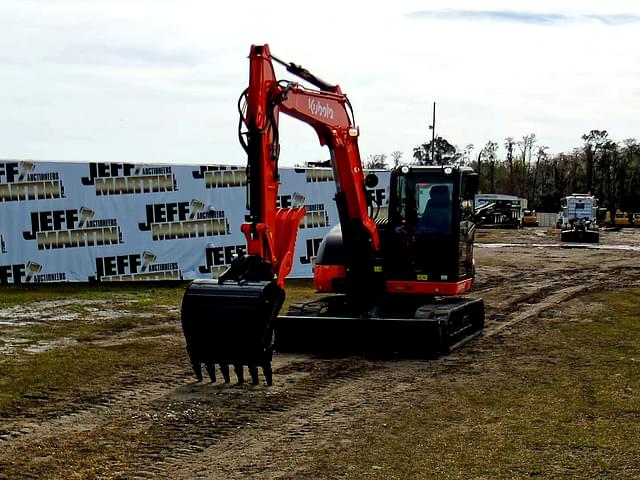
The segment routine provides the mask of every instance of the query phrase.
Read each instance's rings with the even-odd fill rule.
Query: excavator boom
[[[376,226],[367,213],[367,200],[363,173],[357,145],[358,130],[354,124],[350,103],[339,87],[321,80],[300,66],[282,61],[271,55],[268,45],[252,45],[249,57],[250,66],[249,85],[239,100],[239,139],[247,155],[247,198],[248,220],[240,227],[247,241],[247,254],[234,260],[229,269],[216,279],[194,281],[186,290],[182,306],[182,322],[189,355],[197,378],[201,379],[201,363],[211,370],[213,364],[219,364],[224,372],[231,363],[242,381],[242,366],[248,366],[253,382],[257,383],[257,368],[261,366],[270,385],[273,323],[284,300],[284,280],[291,269],[298,227],[305,212],[304,208],[276,208],[279,183],[278,165],[279,147],[279,114],[283,113],[307,123],[315,130],[321,145],[329,146],[337,184],[336,198],[341,224],[349,232],[347,246],[357,260],[352,275],[365,279],[370,257],[381,247]],[[296,82],[277,80],[273,61],[284,65],[289,71],[321,90],[309,90]]]

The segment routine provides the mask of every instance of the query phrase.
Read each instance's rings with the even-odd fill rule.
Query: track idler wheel
[[[439,355],[445,355],[457,349],[472,339],[481,334],[485,321],[484,304],[482,299],[475,299],[464,297],[451,297],[436,303],[420,307],[416,312],[416,319],[428,322],[432,325],[432,332],[430,336],[430,348]]]
[[[247,365],[251,384],[259,384],[259,368],[261,368],[267,385],[272,385],[272,352],[273,322],[284,300],[284,290],[274,282],[238,282],[220,283],[214,280],[196,280],[189,285],[183,298],[181,317],[188,355],[197,381],[203,381],[202,364],[204,364],[212,382],[216,382],[215,364],[218,365],[225,384],[230,382],[230,365],[234,368],[238,384],[245,383],[244,369]]]

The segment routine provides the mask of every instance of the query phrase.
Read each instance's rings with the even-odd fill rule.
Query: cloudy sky
[[[374,154],[402,151],[404,160],[410,160],[413,147],[427,140],[433,102],[437,102],[436,132],[461,148],[473,143],[478,150],[490,139],[501,144],[508,135],[518,139],[531,132],[554,154],[581,145],[580,136],[592,129],[607,129],[613,139],[640,138],[640,50],[637,46],[640,27],[640,3],[629,1],[474,1],[454,0],[366,2],[327,1],[318,3],[246,1],[165,0],[0,0],[0,158],[85,161],[245,164],[245,157],[236,137],[238,96],[247,84],[249,45],[267,43],[277,57],[303,65],[322,79],[339,84],[351,100],[361,133],[360,147],[363,160]],[[281,131],[282,165],[329,158],[308,126],[283,118]],[[282,78],[291,78],[287,71],[278,71]]]

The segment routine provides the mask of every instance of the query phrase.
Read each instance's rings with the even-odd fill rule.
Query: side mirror
[[[368,188],[373,188],[377,186],[379,182],[378,176],[373,173],[369,173],[365,178],[365,186]]]

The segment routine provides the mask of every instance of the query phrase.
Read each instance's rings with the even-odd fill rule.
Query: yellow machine
[[[539,224],[537,215],[535,211],[536,210],[530,210],[526,209],[528,210],[524,210],[522,220],[522,226],[525,227],[537,227]]]
[[[637,224],[635,218],[632,220],[631,216],[636,216],[633,214],[629,214],[618,209],[617,208],[613,222],[611,219],[611,215],[608,211],[605,218],[605,224],[612,226],[619,227],[627,227],[640,226],[640,218]]]
[[[616,213],[615,218],[615,224],[616,226],[625,227],[629,227],[633,226],[628,214],[625,212],[621,212],[619,209]]]

